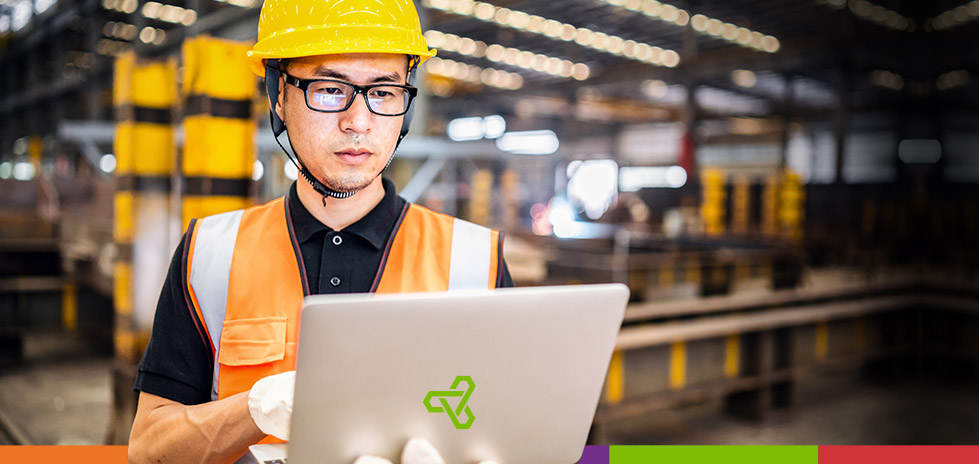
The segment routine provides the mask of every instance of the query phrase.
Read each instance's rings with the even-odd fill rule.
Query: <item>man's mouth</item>
[[[362,148],[354,148],[352,149],[347,149],[335,152],[336,155],[343,161],[350,164],[359,164],[365,162],[374,153],[369,150]]]

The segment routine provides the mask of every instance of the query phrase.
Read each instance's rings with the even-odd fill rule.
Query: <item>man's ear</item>
[[[275,111],[278,116],[283,122],[285,121],[284,112],[285,87],[284,83],[284,79],[280,76],[278,83],[279,90],[278,91],[277,100],[276,104]]]

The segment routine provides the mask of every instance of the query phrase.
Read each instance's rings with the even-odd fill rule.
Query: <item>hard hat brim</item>
[[[281,31],[272,34],[255,44],[254,48],[247,53],[253,72],[263,78],[265,74],[265,60],[270,59],[298,58],[308,56],[354,53],[375,53],[398,54],[417,56],[420,64],[437,53],[435,49],[429,49],[423,38],[402,29],[381,26],[349,25],[342,27],[314,27]]]

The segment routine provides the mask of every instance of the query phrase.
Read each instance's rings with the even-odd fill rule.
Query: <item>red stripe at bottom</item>
[[[974,464],[979,463],[979,446],[818,446],[819,464],[866,464],[870,463],[891,464]]]

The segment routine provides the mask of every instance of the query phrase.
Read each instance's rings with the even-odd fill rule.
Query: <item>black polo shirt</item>
[[[303,257],[310,294],[369,293],[381,261],[383,252],[406,201],[398,195],[392,181],[382,178],[385,195],[375,208],[357,222],[340,231],[336,231],[316,220],[299,200],[294,182],[287,198],[294,229]],[[210,348],[202,339],[195,325],[196,316],[184,297],[186,280],[183,276],[182,257],[187,235],[176,248],[159,300],[150,340],[138,369],[134,389],[163,397],[185,404],[198,404],[210,401],[213,364]],[[513,283],[503,258],[499,287],[512,287]]]

